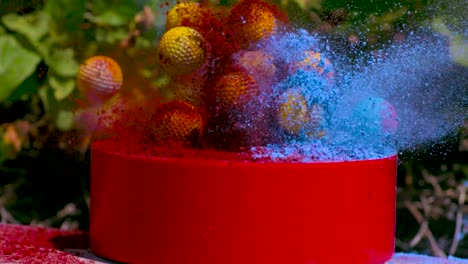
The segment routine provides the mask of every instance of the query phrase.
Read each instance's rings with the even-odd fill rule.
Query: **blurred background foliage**
[[[80,63],[94,54],[109,55],[116,59],[122,67],[125,76],[123,93],[158,94],[167,82],[158,72],[154,56],[164,24],[166,11],[176,2],[157,0],[28,0],[16,1],[0,0],[0,214],[2,223],[18,223],[86,230],[88,226],[89,186],[89,137],[79,133],[74,122],[74,111],[80,107],[80,97],[76,88],[75,77]],[[448,137],[428,148],[400,154],[401,161],[398,173],[397,251],[416,252],[440,256],[453,255],[468,258],[468,208],[465,204],[468,169],[468,121],[455,137]],[[376,50],[390,43],[404,42],[408,33],[422,25],[431,26],[434,30],[447,37],[454,62],[467,67],[467,9],[463,0],[444,1],[416,0],[274,0],[273,2],[288,12],[292,23],[311,31],[326,35],[336,46],[348,51]],[[207,4],[231,5],[236,0],[203,0]],[[432,129],[428,123],[424,129]]]

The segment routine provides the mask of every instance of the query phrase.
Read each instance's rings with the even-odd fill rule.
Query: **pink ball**
[[[396,133],[398,126],[398,120],[397,113],[395,109],[392,104],[385,100],[381,98],[377,97],[370,97],[360,101],[354,109],[352,119],[353,123],[355,123],[357,129],[366,134],[373,135],[393,135]]]

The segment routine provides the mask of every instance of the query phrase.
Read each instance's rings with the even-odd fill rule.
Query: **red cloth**
[[[30,264],[37,263],[65,263],[69,264],[82,263],[97,263],[93,261],[80,258],[62,250],[66,249],[88,249],[88,237],[86,233],[78,231],[65,231],[57,229],[46,228],[17,225],[12,225],[0,224],[0,263],[26,263]]]

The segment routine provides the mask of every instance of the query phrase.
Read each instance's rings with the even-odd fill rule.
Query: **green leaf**
[[[63,131],[67,131],[71,129],[73,125],[73,123],[74,117],[73,112],[66,110],[60,110],[58,113],[56,121],[56,124],[57,128]]]
[[[0,25],[0,36],[5,34],[6,32],[5,28]]]
[[[450,40],[450,55],[453,61],[458,64],[463,66],[468,67],[468,43],[462,35],[455,32],[451,31],[445,21],[445,17],[437,17],[432,20],[432,28],[436,31],[445,36]]]
[[[65,77],[74,77],[78,70],[79,66],[78,62],[74,58],[74,51],[70,48],[65,49],[56,49],[52,50],[51,54],[45,59],[47,65],[51,68],[53,72],[60,76]]]
[[[391,10],[387,12],[380,17],[379,18],[379,22],[380,24],[387,23],[392,23],[399,19],[408,13],[408,9],[406,7],[402,7],[395,10]]]
[[[452,34],[446,25],[446,24],[443,17],[437,17],[432,20],[432,28],[436,31],[446,36],[450,36]]]
[[[51,93],[51,89],[49,89],[49,86],[45,85],[46,86],[42,86],[38,91],[38,94],[44,106],[45,112],[49,113],[53,108],[55,104],[52,92]]]
[[[52,47],[48,44],[43,42],[37,41],[31,41],[31,46],[32,46],[34,51],[36,51],[38,55],[39,55],[44,59],[48,57],[49,51],[51,48]]]
[[[450,54],[454,62],[465,67],[468,67],[468,42],[461,37],[461,36],[458,35],[453,37],[452,38],[450,42]]]
[[[69,33],[73,32],[80,29],[80,24],[82,23],[86,9],[86,0],[75,0],[71,1],[67,0],[48,0],[45,5],[44,10],[56,23],[56,27],[61,31]]]
[[[75,79],[73,78],[68,78],[64,79],[55,77],[53,76],[49,76],[48,80],[50,87],[54,90],[54,94],[55,98],[59,101],[64,99],[72,93],[75,87]]]
[[[140,11],[140,7],[134,1],[102,0],[94,0],[92,7],[92,14],[89,19],[100,26],[124,26],[129,24],[133,19],[136,14]]]
[[[14,90],[19,85],[29,76],[34,72],[37,66],[40,61],[40,57],[36,54],[23,48],[13,36],[5,35],[0,37],[0,56],[1,60],[0,67],[0,102],[6,99]]]
[[[24,81],[11,93],[7,99],[9,102],[13,102],[21,100],[28,100],[37,90],[39,86],[39,84],[37,76],[33,74],[34,75],[31,75]]]
[[[461,165],[460,171],[461,170],[465,177],[466,178],[468,178],[468,165]]]
[[[122,26],[128,23],[129,21],[125,17],[118,13],[114,11],[110,10],[111,11],[107,11],[102,14],[98,16],[93,17],[91,20],[95,23],[102,26],[106,25],[107,26]]]
[[[39,12],[26,15],[8,14],[2,17],[2,21],[7,28],[12,31],[19,33],[23,35],[30,41],[37,41],[48,33],[49,29],[49,25],[50,19],[49,15],[43,12]]]
[[[116,29],[111,31],[100,28],[99,27],[96,31],[96,41],[98,42],[105,43],[114,44],[126,38],[128,33],[126,30],[122,29]]]
[[[319,10],[321,9],[321,0],[291,0],[298,4],[299,7],[303,10],[308,10],[312,9]],[[287,5],[288,0],[282,0],[282,5],[285,6]]]

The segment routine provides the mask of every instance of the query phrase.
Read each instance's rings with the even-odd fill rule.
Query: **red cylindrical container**
[[[180,158],[153,158],[116,153],[108,150],[102,142],[99,146],[93,145],[91,163],[91,191],[90,248],[96,255],[117,261],[132,263],[186,264],[293,264],[382,263],[391,258],[394,250],[396,177],[397,156],[393,156],[381,159],[345,162],[303,163],[263,163]]]

